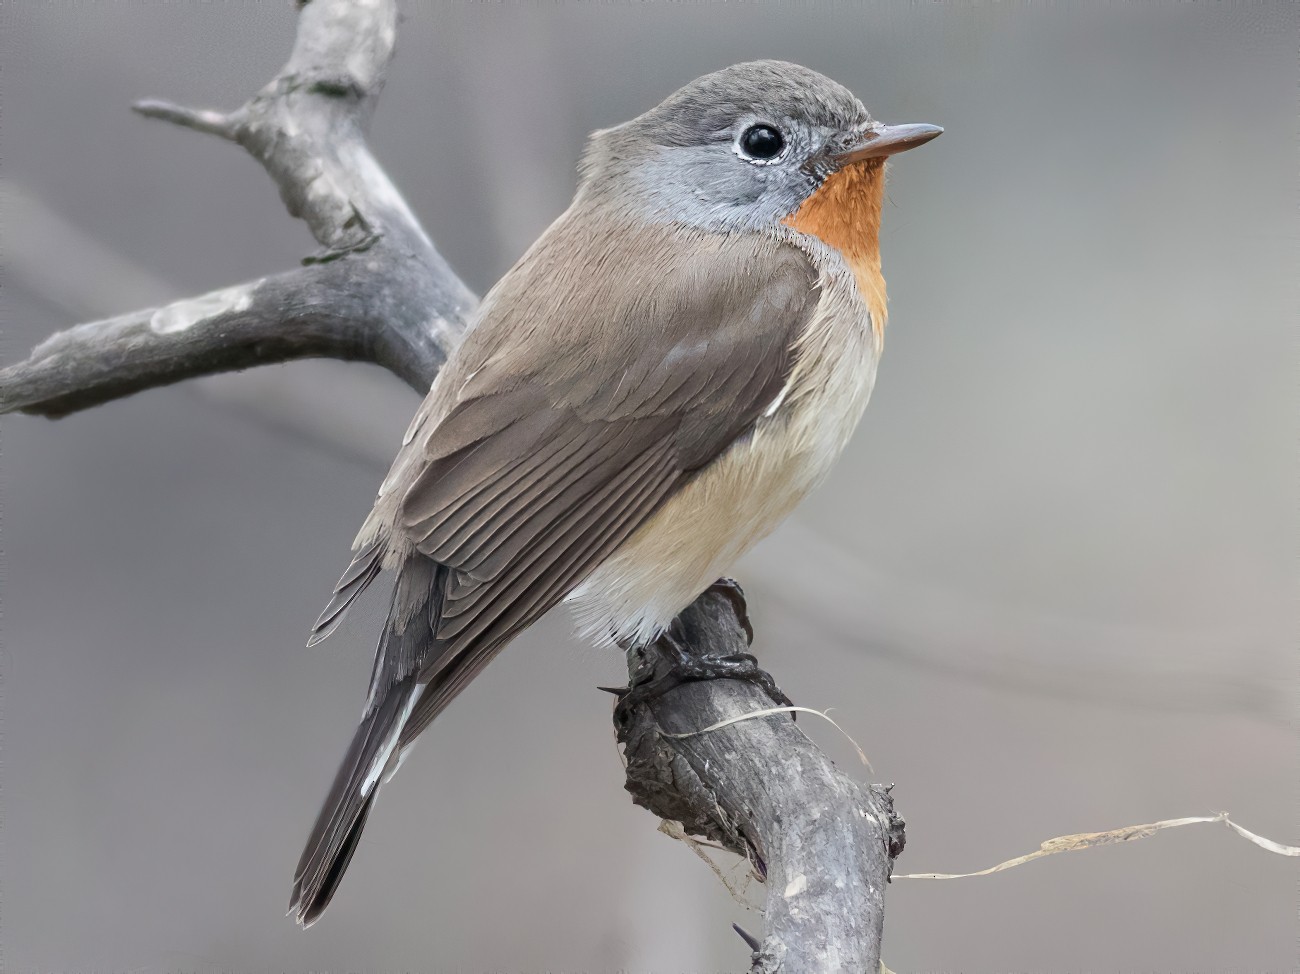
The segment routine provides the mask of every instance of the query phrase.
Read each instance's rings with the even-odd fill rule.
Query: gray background
[[[841,79],[883,120],[939,122],[948,134],[893,166],[883,242],[893,321],[873,407],[829,485],[737,570],[751,594],[761,656],[799,704],[828,708],[868,752],[910,824],[902,871],[967,871],[1028,851],[1052,835],[1230,809],[1244,826],[1285,841],[1299,840],[1296,654],[1296,67],[1297,7],[1287,3],[1140,5],[499,5],[407,5],[395,66],[373,127],[375,149],[455,267],[482,292],[566,204],[584,133],[638,113],[693,76],[740,59],[779,55]],[[727,922],[760,929],[692,855],[625,799],[602,684],[620,680],[620,661],[576,644],[559,616],[522,638],[440,721],[388,789],[333,908],[306,934],[282,917],[299,847],[360,710],[382,597],[315,651],[302,646],[417,399],[369,367],[309,363],[148,393],[54,424],[23,416],[3,421],[3,965],[8,971],[706,971],[742,969],[747,954]],[[315,246],[285,214],[268,179],[239,149],[128,114],[137,96],[231,108],[271,77],[287,53],[295,21],[288,3],[17,5],[3,7],[4,348],[10,362],[58,327],[286,268]],[[897,882],[888,893],[885,961],[896,970],[1295,970],[1298,868],[1208,825],[1130,845],[1053,858],[993,877],[946,883]],[[851,768],[852,747],[812,717],[803,725]]]

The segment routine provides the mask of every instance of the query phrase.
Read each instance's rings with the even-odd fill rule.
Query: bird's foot
[[[666,671],[626,688],[608,689],[619,697],[615,710],[615,719],[621,726],[630,718],[632,709],[641,704],[647,703],[688,682],[718,679],[735,679],[753,683],[761,689],[779,706],[792,706],[792,701],[779,689],[771,675],[760,667],[755,656],[748,653],[737,653],[724,656],[698,656],[689,652],[670,630],[660,635],[655,644],[669,664]]]

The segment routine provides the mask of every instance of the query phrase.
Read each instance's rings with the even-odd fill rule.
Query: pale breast
[[[842,261],[819,259],[821,300],[796,348],[798,356],[788,384],[756,424],[752,435],[736,443],[681,488],[569,597],[580,631],[589,639],[626,643],[651,639],[716,578],[725,575],[741,555],[772,531],[829,472],[861,417],[873,387],[880,347],[867,307]]]

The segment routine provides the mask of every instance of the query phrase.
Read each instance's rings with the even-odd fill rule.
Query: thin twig
[[[158,99],[144,99],[133,104],[132,110],[144,117],[166,121],[177,125],[220,137],[232,141],[237,141],[237,124],[228,114],[212,110],[191,109]]]

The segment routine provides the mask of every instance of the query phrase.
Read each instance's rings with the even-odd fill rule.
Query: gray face
[[[712,230],[749,229],[775,223],[794,212],[831,170],[830,156],[854,143],[871,121],[866,109],[846,88],[807,68],[781,61],[757,61],[736,65],[694,80],[648,112],[620,126],[593,134],[584,163],[585,190],[656,221],[673,221]]]

